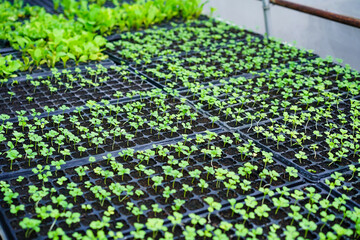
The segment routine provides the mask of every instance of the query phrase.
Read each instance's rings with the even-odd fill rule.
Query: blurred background
[[[272,36],[280,39],[285,42],[292,43],[296,40],[296,46],[299,48],[311,49],[322,57],[331,56],[335,58],[340,58],[344,60],[343,65],[348,64],[353,68],[360,71],[360,29],[300,12],[294,10],[271,4],[270,8],[271,14],[270,23]],[[264,18],[262,4],[262,0],[209,0],[209,3],[204,6],[205,14],[210,14],[210,7],[217,8],[213,16],[233,23],[246,29],[263,34],[265,33]],[[287,0],[289,1],[356,18],[360,18],[360,0]]]

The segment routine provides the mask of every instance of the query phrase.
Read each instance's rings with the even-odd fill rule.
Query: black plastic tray
[[[276,209],[268,195],[263,202],[269,206],[270,206],[269,217],[266,221],[264,217],[262,221],[258,218],[246,220],[245,227],[250,230],[253,230],[260,227],[264,230],[258,237],[262,239],[267,237],[271,231],[270,227],[274,224],[281,226],[276,232],[276,236],[285,239],[284,231],[286,226],[290,225],[292,219],[286,214],[293,211],[289,207],[281,208],[275,216]],[[211,225],[218,229],[222,221],[228,222],[234,225],[237,224],[243,224],[243,218],[238,213],[231,217],[232,211],[230,207],[223,207],[220,211],[216,211],[210,215]],[[307,237],[310,239],[320,239],[318,232],[323,224],[319,212],[324,209],[320,206],[316,214],[310,212],[310,220],[316,223],[317,227],[316,232],[309,231]],[[316,193],[320,194],[323,200],[328,196],[328,192],[324,190],[317,185],[311,184],[301,184],[303,185],[292,186],[290,192],[292,193],[296,190],[300,190],[306,193],[305,189],[310,187],[314,188]],[[343,219],[343,214],[332,207],[327,210],[327,214],[335,214],[335,219],[332,224],[338,223]],[[305,204],[309,202],[309,198],[305,196],[305,199],[299,201],[297,205],[301,207],[300,212],[303,217],[306,218],[309,212],[304,206]],[[346,218],[342,224],[343,227],[352,229],[355,232],[355,225],[350,219]],[[304,235],[304,229],[301,228],[298,221],[294,221],[293,225],[300,233],[299,237]],[[235,235],[234,227],[225,234],[231,239],[237,239],[238,235]],[[334,231],[327,225],[321,230],[325,234],[330,231]],[[263,195],[257,195],[256,198],[258,205],[262,203]],[[286,196],[284,197],[290,201],[289,204],[291,205],[295,203],[295,199],[291,197]],[[198,215],[207,219],[208,213],[205,211]],[[205,230],[206,229],[202,226],[198,224],[194,226],[197,229]],[[184,220],[185,225],[190,225],[191,218]],[[346,204],[346,209],[353,209],[350,202]],[[330,203],[334,200],[334,196],[330,195],[329,199]],[[280,194],[275,192],[274,198],[275,197],[279,198]],[[245,201],[236,201],[244,204],[245,207]],[[347,240],[352,238],[343,238]],[[181,236],[179,239],[183,239]]]
[[[117,119],[120,127],[130,134],[134,135],[131,141],[126,140],[124,136],[120,139],[116,138],[115,144],[111,134],[102,145],[100,144],[97,152],[94,145],[90,145],[83,139],[77,144],[75,150],[73,145],[64,141],[64,145],[61,146],[61,149],[67,149],[71,151],[71,157],[66,158],[81,158],[84,156],[99,154],[108,151],[112,151],[121,148],[147,144],[147,143],[161,141],[178,137],[182,134],[200,133],[206,130],[215,130],[220,127],[216,124],[212,124],[206,115],[199,113],[196,120],[191,121],[189,116],[185,116],[180,122],[187,122],[193,127],[187,131],[178,120],[173,119],[172,127],[178,126],[178,130],[173,133],[169,130],[158,132],[155,127],[152,131],[146,124],[139,128],[136,134],[134,129],[128,124],[125,125],[129,120],[126,112],[118,112]],[[82,119],[78,113],[70,109],[60,113],[64,118],[64,121],[58,126],[77,134],[77,130],[70,121],[70,116],[77,116],[81,126],[93,129],[94,127],[89,120],[92,116],[88,108],[81,111]],[[119,106],[123,108],[130,102],[136,102],[144,105],[141,112],[136,115],[146,120],[146,122],[151,120],[150,110],[156,109],[155,104],[150,98],[142,98],[138,97],[134,99],[124,99],[119,102]],[[53,130],[59,132],[57,125],[53,125],[51,120],[55,115],[59,115],[59,113],[48,117],[45,111],[41,115],[44,120],[49,120],[44,129],[44,134]],[[173,114],[179,111],[175,106],[181,103],[178,99],[169,97],[165,101],[170,107],[165,113]],[[14,161],[13,165],[14,169],[12,171],[17,171],[21,168],[29,168],[27,161],[23,159],[19,161]],[[4,135],[8,140],[12,138],[12,131],[22,132],[22,128],[14,121],[13,129],[8,131],[8,133]],[[1,171],[11,171],[4,154],[0,159],[1,168],[6,167]],[[31,162],[30,167],[34,167],[38,164],[45,164],[45,159],[34,158]],[[88,148],[81,157],[77,149],[78,145]],[[103,130],[110,131],[112,127],[108,124],[102,124]],[[62,159],[62,155],[54,151],[53,159]],[[4,141],[1,147],[2,151],[6,152],[9,148]],[[42,130],[38,129],[34,133],[43,136]],[[118,100],[112,100],[112,105],[118,106]],[[43,141],[48,142],[51,147],[51,139],[46,140],[44,136]],[[196,111],[189,105],[190,113]],[[54,139],[54,147],[57,151],[57,146]],[[116,115],[114,110],[111,115],[112,117]],[[25,154],[21,147],[20,154]],[[108,113],[104,120],[111,116]],[[29,119],[29,123],[33,123],[33,119]]]
[[[113,95],[117,92],[121,92],[124,96],[120,99],[125,98],[127,93],[134,91],[145,91],[154,88],[154,86],[145,81],[144,77],[136,74],[125,66],[120,66],[124,68],[119,73],[112,68],[115,64],[110,61],[105,61],[99,64],[106,69],[106,73],[101,74],[98,78],[109,78],[105,83],[100,83],[88,74],[88,70],[83,68],[77,68],[81,71],[80,75],[92,82],[83,86],[80,85],[80,77],[78,72],[73,69],[67,69],[77,80],[71,84],[63,74],[60,76],[62,80],[61,83],[71,85],[70,89],[56,82],[51,72],[28,75],[32,79],[28,80],[28,76],[10,79],[8,83],[0,88],[0,111],[6,113],[11,117],[15,117],[16,111],[34,109],[38,112],[43,112],[45,106],[56,109],[63,105],[72,108],[85,105],[88,100],[99,101],[102,99],[106,100],[110,100],[118,99]],[[35,89],[31,82],[33,80],[38,82],[45,81],[49,81],[54,88],[55,86],[58,90],[52,93],[47,85],[42,83]],[[98,67],[90,65],[86,67],[97,71]],[[10,98],[9,92],[15,93],[15,96]],[[99,86],[94,87],[91,83],[99,84]],[[12,84],[16,81],[19,84]],[[28,100],[29,97],[33,99]]]
[[[109,169],[109,165],[106,160],[101,159],[104,154],[96,157],[97,161],[91,167],[85,158],[76,162],[72,162],[66,165],[57,172],[57,177],[65,176],[71,179],[75,182],[79,182],[77,175],[73,168],[83,165],[90,167],[82,181],[89,181],[105,188],[112,182],[128,183],[145,192],[148,197],[139,199],[136,197],[131,197],[131,201],[138,206],[144,202],[158,203],[163,210],[165,215],[160,214],[161,218],[172,214],[170,201],[166,204],[161,196],[162,189],[166,186],[172,185],[173,181],[171,177],[164,181],[158,188],[159,193],[155,193],[153,188],[147,186],[147,178],[144,174],[140,177],[137,171],[132,168],[139,162],[136,158],[130,159],[125,162],[121,158],[113,154],[117,161],[123,163],[125,167],[133,169],[128,176],[126,174],[123,182],[120,176],[109,177],[106,184],[91,170],[99,165],[104,169]],[[194,187],[194,192],[188,192],[186,198],[182,197],[184,192],[182,190],[172,195],[170,200],[174,197],[188,200],[180,210],[186,218],[191,213],[200,213],[206,210],[207,206],[203,199],[208,196],[211,196],[222,199],[220,201],[224,206],[228,205],[227,199],[231,198],[235,198],[239,201],[243,200],[247,195],[255,196],[261,193],[255,189],[259,186],[259,181],[254,181],[250,184],[255,187],[252,190],[244,192],[241,190],[231,190],[229,196],[226,196],[226,189],[222,183],[219,189],[215,187],[216,180],[210,174],[209,183],[209,188],[202,193],[199,187],[197,186],[198,180],[191,184],[192,179],[187,172],[196,169],[200,169],[204,166],[212,166],[208,159],[203,160],[203,153],[197,153],[189,159],[190,165],[184,168],[184,177],[176,181],[177,189],[181,183],[186,183]],[[241,140],[241,143],[235,144],[233,147],[223,146],[222,139],[218,138],[209,145],[222,148],[224,155],[220,158],[213,159],[213,165],[236,172],[238,167],[249,161],[249,157],[241,161],[241,155],[235,151],[235,146],[245,144],[246,140]],[[19,183],[15,180],[18,174],[12,176],[8,176],[8,181],[15,185],[17,189],[27,186],[30,182],[41,186],[42,183],[30,171],[20,174],[25,177],[24,183]],[[274,190],[285,185],[289,187],[304,183],[301,176],[288,182],[288,177],[281,174],[276,182],[275,179],[270,186]],[[126,210],[116,207],[117,216],[115,221],[120,221],[127,224],[129,228],[124,231],[124,235],[135,229],[127,223],[134,221],[126,215]],[[82,197],[77,197],[77,202],[73,211],[79,211],[80,204],[91,204],[97,207],[97,201],[92,200],[85,188],[81,187],[84,193]],[[148,166],[155,170],[157,175],[162,172],[161,167],[168,161],[160,157],[151,158]],[[15,239],[23,236],[18,234],[23,230],[15,230],[13,220],[10,221],[8,211],[2,209],[2,213],[6,215],[5,221],[8,226],[12,226],[12,235]],[[45,186],[53,186],[63,194],[67,191],[64,186],[60,186],[56,183],[56,178],[53,171],[53,176]],[[108,204],[104,207],[98,207],[91,213],[86,216],[93,220],[93,216],[97,217],[102,216],[102,211],[106,210]],[[267,165],[267,169],[271,170],[275,169],[281,172],[280,168],[286,167],[275,159],[273,163]],[[82,217],[81,225],[76,225],[76,231],[86,230],[86,223],[89,222]],[[188,159],[182,153],[179,158],[177,151],[176,153],[173,148],[170,152],[176,159]],[[28,197],[19,196],[19,200],[25,204],[27,201]],[[262,165],[257,159],[260,157],[254,157],[253,163],[260,166]],[[46,197],[47,200],[41,200],[40,205],[49,203],[50,199]],[[160,145],[167,145],[177,143],[173,141],[171,142],[164,142]],[[262,182],[263,186],[270,183],[268,178]],[[219,132],[219,135],[233,136],[231,133],[223,133]],[[112,195],[113,204],[116,204],[116,196]],[[136,150],[144,150],[152,146],[147,146]],[[206,173],[202,172],[201,178],[206,178]],[[26,209],[32,208],[31,204],[26,204]],[[201,149],[207,147],[207,143],[203,143]],[[190,144],[187,141],[188,146],[195,144],[193,139]],[[51,222],[46,225],[45,230],[47,231]],[[146,215],[151,217],[151,211],[148,211]],[[257,175],[260,169],[252,174]],[[61,225],[63,221],[59,221],[56,223]],[[38,235],[37,239],[45,239]],[[170,224],[167,219],[165,224]],[[146,166],[146,160],[142,163]],[[67,200],[72,202],[71,197]],[[75,229],[70,229],[72,233]],[[32,215],[29,211],[28,216]],[[142,222],[145,219],[140,218]]]
[[[344,181],[340,181],[340,186],[336,186],[331,190],[332,194],[338,197],[345,195],[349,197],[350,199],[349,203],[354,207],[356,207],[360,209],[360,179],[358,175],[358,171],[355,172],[354,177],[352,171],[345,169],[343,171],[339,171],[344,179]],[[326,178],[321,179],[320,183],[323,188],[328,191],[330,191],[329,185],[324,181],[327,179],[331,181],[329,182],[334,182],[334,180],[331,176]],[[351,188],[351,190],[345,190],[344,187]],[[359,168],[359,165],[357,165],[356,168]]]

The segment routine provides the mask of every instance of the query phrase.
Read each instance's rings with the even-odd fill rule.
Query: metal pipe
[[[270,1],[268,0],[262,0],[263,6],[264,15],[265,27],[266,36],[269,37],[271,33],[271,26],[270,21],[271,23],[270,5]]]
[[[303,5],[291,2],[284,0],[270,0],[270,2],[276,5],[277,5],[295,10],[313,15],[326,19],[345,24],[351,26],[355,27],[360,28],[360,19],[347,16],[334,13],[323,10],[318,9]]]

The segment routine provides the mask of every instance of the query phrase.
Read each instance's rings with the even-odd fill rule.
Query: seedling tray
[[[151,98],[146,98],[142,97],[132,100],[118,102],[117,100],[106,103],[106,109],[103,104],[91,102],[86,109],[82,106],[71,109],[52,115],[45,113],[40,113],[43,118],[38,118],[23,120],[25,113],[20,119],[20,124],[16,122],[10,123],[4,122],[6,126],[10,125],[9,130],[3,134],[1,149],[4,153],[11,149],[7,142],[12,138],[14,133],[26,134],[30,133],[28,127],[23,129],[22,123],[32,126],[38,126],[31,130],[33,137],[48,144],[45,148],[50,152],[50,147],[54,148],[51,154],[47,163],[45,158],[40,155],[35,156],[35,158],[30,160],[30,167],[28,161],[21,157],[13,162],[13,170],[8,160],[3,154],[0,159],[0,165],[3,172],[16,171],[22,169],[31,168],[39,164],[48,164],[53,160],[69,160],[73,158],[81,158],[85,156],[98,154],[126,147],[132,147],[149,143],[178,137],[181,134],[189,134],[198,133],[208,130],[215,130],[220,127],[216,124],[212,124],[208,118],[200,113],[196,115],[191,115],[196,112],[191,106],[181,103],[178,99],[164,95],[155,90]],[[27,140],[23,143],[31,146],[32,152],[36,152],[36,140],[32,142]],[[22,156],[26,155],[23,145],[24,144],[20,143],[16,148]],[[162,125],[155,120],[160,118],[170,122],[166,125]],[[102,117],[93,117],[98,108],[104,115],[99,115]],[[115,136],[114,128],[118,128],[121,134]],[[160,103],[167,104],[168,108],[161,109]],[[88,135],[92,132],[98,132],[94,141],[94,136]],[[168,116],[176,117],[169,121]],[[85,148],[79,153],[79,147]],[[61,154],[64,151],[68,151],[66,155]],[[40,126],[43,122],[43,130]],[[64,131],[70,133],[64,135]],[[18,137],[19,141],[24,137]],[[60,136],[66,137],[61,140]],[[70,141],[69,136],[74,140]],[[36,121],[40,125],[35,125]],[[181,114],[180,111],[186,111]],[[157,113],[161,115],[153,115]],[[114,106],[109,108],[109,105]]]
[[[297,213],[305,218],[309,215],[309,221],[313,222],[316,226],[316,230],[310,231],[306,234],[308,239],[321,239],[319,235],[320,232],[327,234],[330,232],[336,233],[332,227],[340,223],[343,228],[350,229],[355,232],[354,223],[348,217],[343,220],[343,213],[331,206],[326,211],[327,215],[334,214],[334,220],[324,226],[320,212],[325,211],[325,208],[318,204],[322,200],[329,199],[330,203],[334,201],[335,197],[331,195],[328,198],[328,192],[320,188],[316,185],[310,184],[304,184],[293,188],[288,192],[292,194],[296,191],[300,191],[304,193],[304,199],[298,201],[292,196],[281,196],[289,201],[289,207],[281,207],[277,213],[277,208],[274,204],[273,198],[279,199],[281,194],[276,191],[273,197],[258,195],[254,200],[258,203],[253,206],[264,206],[264,204],[269,207],[268,213],[270,217],[264,217],[260,218],[254,211],[255,208],[247,207],[246,201],[238,201],[237,203],[243,204],[243,208],[249,212],[254,212],[255,218],[246,220],[244,224],[244,219],[241,214],[235,213],[232,215],[232,211],[231,207],[224,207],[219,211],[215,211],[209,218],[211,222],[210,226],[218,228],[225,222],[238,226],[238,232],[234,227],[224,233],[231,239],[237,239],[238,237],[255,236],[259,239],[266,239],[266,236],[272,235],[284,239],[286,237],[305,236],[305,232],[304,225],[300,225],[301,220],[294,220],[288,215],[294,212],[290,208],[291,204],[300,207]],[[319,195],[320,199],[313,204],[318,205],[319,209],[315,212],[310,213],[308,209],[304,207],[310,201],[308,189],[313,189],[315,194]],[[194,225],[190,223],[191,218],[183,225],[193,227],[197,230],[206,231],[206,228],[198,223]],[[204,218],[208,218],[208,213],[198,214]],[[354,209],[346,203],[344,205],[346,209]],[[352,239],[355,235],[349,235],[343,239]],[[296,231],[291,234],[291,227]],[[248,229],[252,234],[246,232]]]
[[[0,88],[0,111],[6,113],[11,117],[15,117],[17,111],[34,109],[38,112],[43,112],[45,106],[52,108],[57,108],[62,105],[72,108],[79,106],[85,105],[88,100],[98,101],[102,100],[111,100],[118,99],[113,94],[122,93],[117,97],[122,98],[132,91],[143,91],[151,89],[155,87],[145,81],[143,76],[139,76],[130,70],[125,66],[117,66],[108,60],[103,63],[95,66],[86,66],[86,68],[68,69],[63,73],[64,70],[56,71],[52,73],[42,73],[30,75],[13,79],[8,83]],[[10,93],[16,94],[12,97]],[[100,70],[99,74],[95,72]]]
[[[263,122],[276,121],[283,118],[284,113],[305,112],[309,112],[322,107],[325,102],[329,101],[338,113],[346,108],[350,103],[348,99],[356,99],[356,96],[352,95],[349,90],[338,84],[345,80],[341,76],[337,79],[336,75],[327,75],[328,82],[326,88],[319,88],[317,82],[307,82],[308,75],[294,73],[293,77],[299,81],[288,84],[276,86],[276,79],[281,79],[284,73],[280,72],[272,71],[270,72],[259,72],[255,75],[247,74],[228,79],[223,79],[216,83],[196,85],[180,92],[181,96],[185,97],[194,104],[202,106],[202,110],[208,112],[211,116],[216,117],[229,128],[232,129],[251,127]],[[305,85],[307,89],[304,94],[298,89]],[[336,96],[340,101],[331,103]],[[349,81],[349,83],[354,83],[354,87],[359,81]]]
[[[230,77],[254,71],[263,71],[268,68],[273,64],[279,64],[287,66],[294,65],[307,58],[314,58],[317,56],[309,52],[299,51],[287,45],[277,43],[271,40],[265,39],[254,34],[218,21],[195,21],[188,25],[195,24],[195,29],[189,28],[185,25],[175,27],[169,30],[159,29],[146,30],[142,32],[124,34],[120,36],[121,40],[113,44],[118,45],[121,51],[116,50],[118,47],[107,52],[113,60],[119,63],[124,62],[128,62],[136,69],[153,78],[154,81],[159,82],[164,88],[169,81],[173,86],[178,89],[185,86],[187,82],[201,83],[213,81],[226,77]],[[154,48],[154,44],[159,44],[158,48]],[[175,36],[184,36],[179,39]],[[276,46],[276,50],[273,50],[274,46]]]
[[[348,171],[342,171],[340,176],[339,180],[339,184],[334,184],[335,182],[334,176],[336,178],[338,177],[334,174],[326,179],[322,179],[320,183],[321,183],[322,187],[328,191],[330,191],[330,187],[329,184],[334,185],[334,187],[331,191],[334,195],[338,197],[341,196],[345,195],[350,198],[348,199],[350,200],[352,205],[358,208],[360,208],[360,180],[358,174],[358,170],[354,170],[355,172],[347,170]],[[356,167],[354,168],[359,169],[359,164],[353,166]],[[327,179],[330,182],[326,182]]]
[[[91,157],[95,159],[95,162],[99,162],[103,160],[110,154],[113,156],[117,156],[119,152],[125,150],[130,149],[127,147],[117,148],[113,150],[106,150],[102,153],[93,155],[88,155],[84,157],[74,158],[66,162],[61,166],[63,170],[69,168],[74,168],[81,165],[85,165],[89,163],[89,158]],[[162,145],[163,146],[179,142],[184,140],[184,136],[180,136],[175,138],[152,142],[146,144],[134,146],[130,148],[136,151],[143,151],[154,148],[154,143],[158,145]],[[20,176],[24,176],[33,174],[32,168],[25,168],[18,171],[10,172],[3,172],[0,176],[0,181],[19,177]],[[186,135],[189,139],[194,139],[198,135],[205,135],[205,132],[197,133]],[[224,129],[218,128],[210,131],[217,134],[224,133]],[[56,167],[54,166],[50,166],[51,171],[55,171]]]
[[[148,64],[131,64],[131,66],[147,75],[155,81],[160,83],[164,87],[170,86],[177,89],[184,87],[189,87],[189,84],[197,84],[209,82],[215,82],[225,78],[235,77],[247,73],[255,74],[260,71],[271,68],[273,64],[278,64],[282,63],[286,65],[300,60],[296,58],[288,59],[277,58],[276,54],[265,58],[259,57],[263,55],[265,50],[256,45],[253,49],[255,53],[249,54],[249,51],[245,52],[241,52],[243,42],[236,42],[231,46],[229,43],[226,48],[212,49],[200,52],[196,52],[190,53],[184,56],[169,56],[157,59]],[[237,63],[231,59],[240,59]],[[282,49],[286,52],[288,50]]]
[[[205,50],[210,46],[216,48],[226,47],[226,45],[235,41],[244,41],[246,37],[250,38],[255,36],[260,37],[260,36],[245,30],[234,27],[219,21],[211,20],[213,21],[206,20],[204,21],[198,20],[182,23],[171,23],[171,27],[160,27],[156,26],[146,30],[119,34],[116,39],[111,39],[114,45],[114,49],[108,49],[107,53],[119,61],[138,62],[140,61],[145,62],[157,59],[169,55],[184,55]],[[135,59],[133,53],[139,58]],[[132,48],[132,54],[129,52]]]
[[[187,139],[184,145],[188,147],[195,146],[199,148],[189,156],[189,165],[182,168],[175,163],[172,165],[174,170],[182,171],[183,177],[176,179],[174,187],[178,191],[171,194],[167,202],[162,195],[165,187],[171,187],[175,180],[169,176],[154,191],[151,178],[148,186],[148,177],[143,173],[139,174],[135,167],[139,162],[138,154],[144,153],[145,149],[138,149],[133,156],[124,161],[124,157],[115,157],[113,161],[123,164],[123,167],[131,169],[130,173],[124,175],[124,179],[119,175],[108,177],[105,183],[94,169],[98,167],[105,171],[113,171],[112,167],[113,163],[108,163],[108,160],[97,157],[97,161],[91,165],[87,161],[77,162],[75,167],[64,166],[62,170],[57,171],[56,176],[54,171],[44,186],[48,188],[54,187],[57,191],[51,195],[54,197],[64,194],[68,202],[74,204],[71,212],[80,212],[80,223],[76,223],[69,228],[63,220],[56,221],[55,227],[62,227],[64,231],[70,234],[74,232],[84,233],[91,221],[100,220],[108,206],[114,206],[115,214],[111,217],[110,228],[115,230],[115,221],[124,223],[123,233],[128,236],[131,231],[135,230],[132,224],[136,221],[126,209],[126,202],[132,202],[136,206],[145,205],[150,209],[145,212],[144,216],[140,216],[139,221],[145,223],[145,217],[154,217],[154,213],[151,209],[151,204],[157,204],[163,211],[155,216],[159,218],[165,218],[173,213],[171,201],[175,198],[187,200],[178,211],[186,218],[192,213],[200,213],[208,208],[203,198],[210,196],[214,197],[225,206],[230,198],[234,198],[240,201],[249,195],[254,196],[258,195],[259,182],[256,177],[264,167],[262,161],[264,157],[260,152],[257,156],[250,154],[245,158],[236,150],[236,146],[243,147],[248,146],[250,153],[255,150],[256,146],[242,139],[236,140],[232,133],[219,133],[219,136],[226,136],[239,143],[230,145],[226,144],[218,136],[210,142],[209,147],[207,142],[200,144],[196,144],[195,140]],[[200,179],[206,179],[206,172],[202,171],[198,178],[192,182],[191,171],[202,169],[206,166],[225,169],[236,172],[238,168],[249,162],[254,164],[260,168],[247,177],[239,175],[241,180],[249,180],[252,188],[245,191],[240,189],[230,190],[227,197],[227,190],[221,180],[219,188],[215,187],[216,183],[214,175],[210,174],[208,181],[209,187],[202,192],[198,184]],[[93,185],[100,186],[110,192],[109,185],[115,183],[130,185],[143,191],[145,195],[138,197],[134,194],[120,203],[117,196],[112,194],[102,207],[90,190],[85,187],[84,181],[88,181]],[[21,174],[26,178],[20,183],[13,177],[6,181],[11,184],[14,191],[20,194],[14,201],[16,205],[24,204],[27,211],[26,216],[32,218],[36,215],[33,203],[28,199],[27,186],[34,185],[41,188],[43,182],[35,175],[29,175]],[[287,174],[283,175],[286,166],[274,159],[273,163],[267,163],[266,169],[279,172],[278,178],[271,181],[267,178],[262,181],[262,186],[268,186],[274,190],[280,187],[303,183],[302,177],[292,177],[290,181]],[[151,156],[148,163],[145,159],[142,164],[155,171],[152,176],[161,176],[165,179],[163,166],[170,166],[167,158],[156,154],[159,148],[153,149],[155,156]],[[18,227],[19,218],[2,209],[6,224],[12,227],[11,231],[14,238],[20,239],[24,237],[25,231]],[[75,202],[65,185],[59,185],[57,180],[63,177],[70,179],[83,191],[82,196],[78,196]],[[214,146],[223,149],[221,158],[217,157],[212,160],[206,156],[199,150]],[[164,156],[174,156],[175,160],[187,162],[187,156],[177,151],[172,145],[177,143],[173,142],[163,146],[171,151]],[[52,224],[52,221],[45,220],[38,235],[31,234],[31,238],[42,239]],[[56,205],[52,204],[49,194],[39,202],[38,206],[52,205],[55,209]],[[89,167],[81,181],[75,168],[82,166]],[[181,187],[182,183],[194,187],[193,191],[188,191],[183,198],[184,192]],[[92,204],[92,210],[87,211],[81,210],[81,205]],[[6,204],[2,199],[1,205],[3,208]],[[24,215],[19,213],[18,217],[25,217]],[[169,224],[169,220],[165,220],[165,224]]]
[[[289,122],[285,123],[283,119],[277,119],[276,123],[269,122],[257,125],[250,128],[246,127],[239,131],[260,144],[266,149],[271,151],[284,161],[291,165],[296,166],[304,172],[304,174],[313,179],[320,179],[336,171],[340,171],[346,168],[350,164],[357,164],[359,153],[355,151],[352,145],[342,147],[340,142],[334,145],[330,151],[330,144],[333,142],[332,137],[341,136],[341,132],[344,131],[352,135],[353,129],[350,123],[350,115],[343,118],[349,122],[343,125],[340,121],[334,117],[330,121],[330,114],[327,124],[325,119],[319,121],[311,120],[301,126],[297,126],[296,131],[305,135],[308,139],[303,138],[302,145],[294,144],[296,142],[295,137],[291,139],[291,135],[285,134],[285,141],[278,141],[255,131],[267,131],[274,126],[275,131],[281,128],[293,130],[293,125]],[[349,100],[344,101],[345,106],[340,112],[345,112],[350,111]],[[345,155],[341,157],[336,152],[343,151],[343,147],[347,151]],[[305,154],[306,158],[299,158],[301,153]],[[349,144],[354,143],[352,139],[348,139]],[[316,130],[321,135],[317,136],[314,133]],[[314,149],[311,147],[315,144],[318,148]],[[335,123],[338,128],[330,128],[330,126],[335,126]],[[335,157],[333,161],[329,152]],[[332,133],[329,138],[326,132]],[[337,111],[333,111],[334,115],[336,116]]]

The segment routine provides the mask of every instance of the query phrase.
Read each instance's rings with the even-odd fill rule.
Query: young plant
[[[69,190],[69,194],[74,197],[74,201],[76,204],[76,200],[77,196],[82,196],[83,194],[82,190],[81,189],[77,187],[76,183],[72,182],[70,183],[68,183],[67,188]]]
[[[79,177],[80,181],[84,180],[83,179],[83,175],[84,176],[86,175],[86,171],[90,169],[86,166],[78,166],[80,167],[75,168],[75,170],[77,173]]]
[[[204,188],[208,188],[209,184],[203,179],[200,179],[200,183],[199,181],[198,185],[201,189],[201,193],[203,193],[204,189]]]
[[[183,215],[181,213],[175,212],[174,211],[173,216],[168,216],[168,218],[171,222],[173,224],[172,231],[173,233],[175,230],[176,225],[180,225],[182,221]]]
[[[172,194],[176,193],[176,190],[174,189],[170,189],[169,185],[168,187],[167,185],[164,189],[163,194],[164,199],[165,197],[165,202],[166,204],[171,195]]]
[[[155,186],[154,190],[155,190],[156,193],[157,191],[157,186],[161,185],[162,181],[164,180],[162,176],[154,176],[151,178],[154,183],[153,182],[153,187]]]
[[[286,171],[289,175],[289,182],[291,179],[291,177],[296,178],[298,177],[298,170],[293,167],[287,166],[286,169]]]
[[[51,161],[51,165],[55,167],[56,171],[55,172],[56,177],[57,175],[57,171],[60,170],[62,165],[66,164],[67,163],[63,160],[61,159],[58,161]]]
[[[128,201],[126,209],[128,209],[133,214],[137,217],[137,220],[139,223],[140,217],[144,212],[144,211],[148,210],[146,206],[145,205],[141,205],[139,208],[135,206],[134,205],[133,203],[129,202]]]
[[[50,166],[48,165],[47,164],[44,168],[42,165],[38,164],[37,167],[32,169],[32,172],[35,174],[37,174],[39,180],[42,180],[44,186],[44,183],[49,181],[48,178],[49,177],[52,175],[50,171]]]
[[[191,184],[192,182],[192,185],[196,177],[198,180],[200,177],[201,171],[197,169],[193,170],[195,171],[189,171],[189,174],[192,178]]]
[[[158,231],[167,231],[167,227],[162,225],[164,224],[164,219],[154,218],[149,218],[146,223],[146,227],[153,232],[152,236],[155,240],[158,233]]]
[[[33,219],[26,217],[22,220],[21,220],[19,224],[22,229],[26,229],[25,236],[25,238],[29,238],[30,237],[32,232],[34,231],[38,233],[40,230],[40,225],[42,221],[37,219]]]
[[[22,155],[18,153],[20,152],[16,151],[18,150],[12,149],[6,152],[6,154],[7,158],[9,159],[11,163],[10,166],[10,170],[12,170],[13,161],[17,159],[22,157]]]
[[[295,154],[295,157],[299,160],[300,164],[302,163],[301,160],[305,160],[309,157],[307,157],[305,152],[301,151],[299,151],[299,152]]]
[[[194,188],[186,184],[182,184],[182,188],[184,192],[184,199],[186,196],[186,192],[188,191],[192,191],[193,189]]]
[[[203,200],[209,205],[208,210],[208,218],[207,216],[209,223],[210,221],[210,217],[211,213],[215,211],[216,210],[220,210],[222,205],[221,204],[221,203],[216,202],[212,197],[208,197]]]

